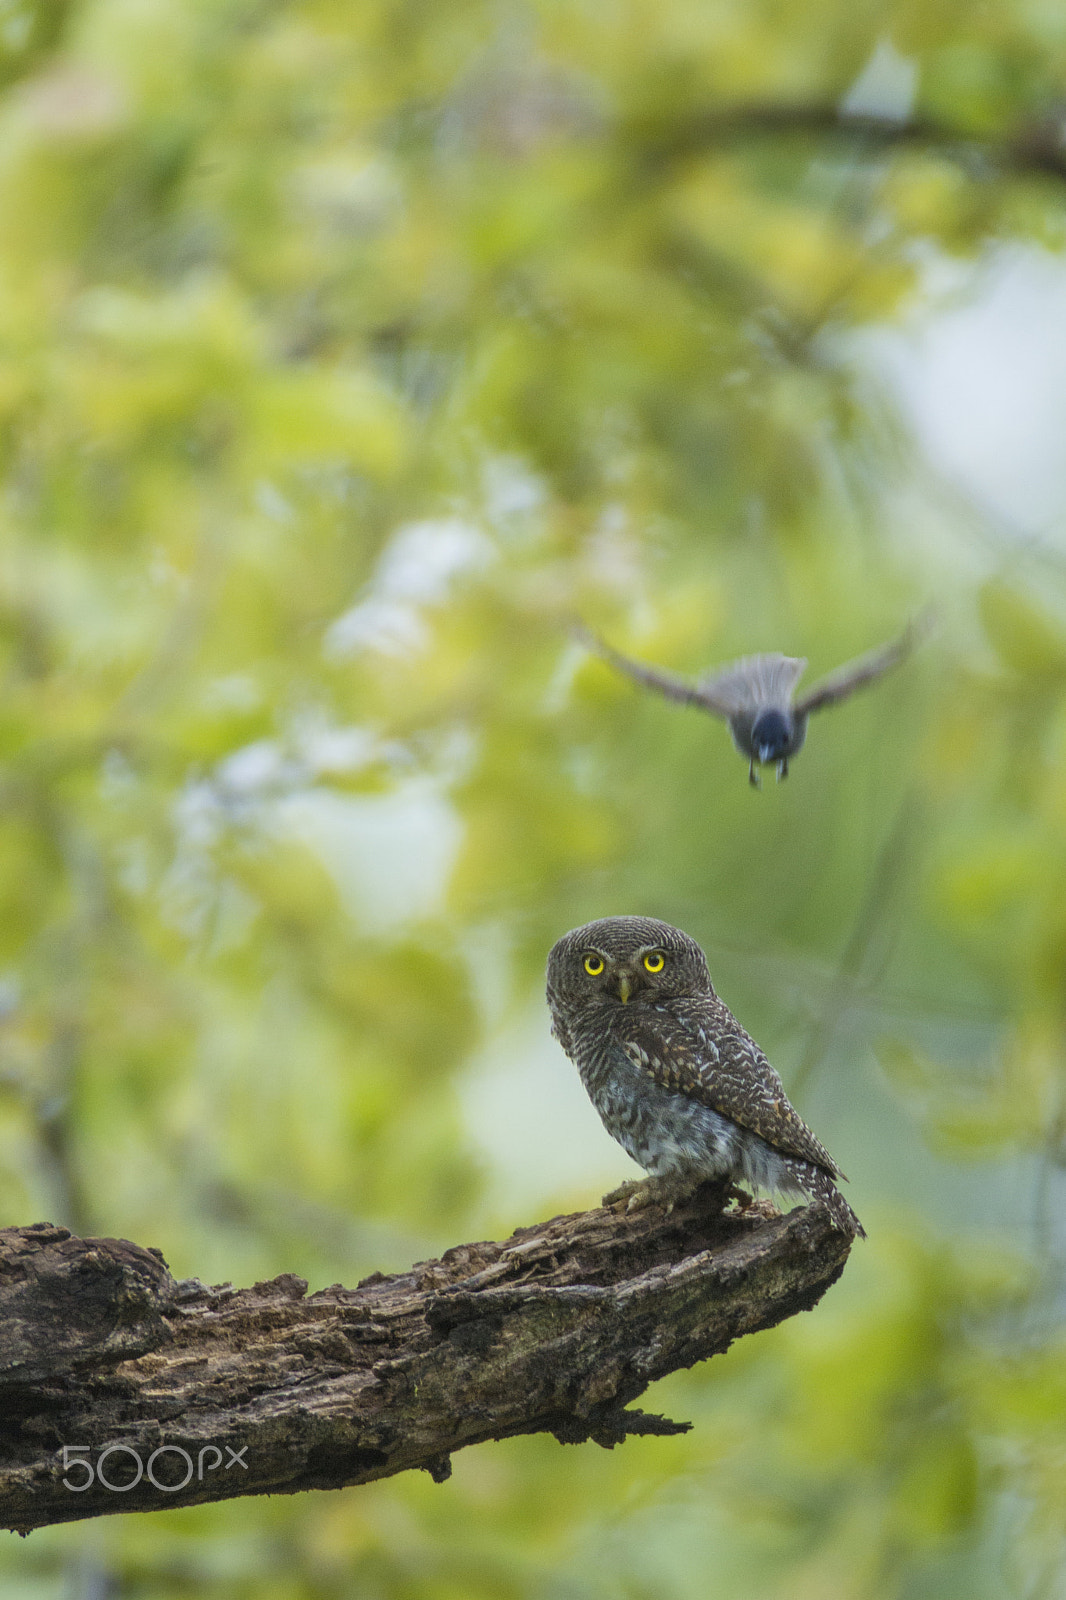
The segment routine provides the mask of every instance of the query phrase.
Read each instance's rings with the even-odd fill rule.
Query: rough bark
[[[725,1211],[723,1193],[706,1187],[668,1216],[657,1207],[623,1217],[600,1208],[520,1230],[505,1242],[464,1244],[395,1276],[372,1275],[352,1290],[336,1285],[309,1295],[305,1281],[289,1274],[242,1290],[173,1280],[160,1253],[119,1239],[80,1239],[50,1224],[0,1231],[0,1525],[19,1532],[62,1521],[254,1494],[342,1487],[418,1467],[446,1479],[451,1452],[470,1444],[538,1431],[610,1447],[632,1433],[681,1431],[688,1425],[626,1409],[654,1379],[726,1350],[734,1339],[812,1307],[841,1273],[852,1243],[817,1205],[779,1216],[764,1204]]]

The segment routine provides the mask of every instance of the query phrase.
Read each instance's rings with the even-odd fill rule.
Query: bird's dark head
[[[587,924],[569,933],[554,946],[548,961],[548,997],[552,1008],[586,1007],[591,1003],[638,1005],[686,995],[712,993],[705,957],[697,942],[673,926],[645,917],[614,917]]]
[[[774,763],[782,760],[792,753],[792,743],[795,731],[793,720],[788,713],[776,708],[766,708],[758,713],[752,725],[751,744],[753,754],[760,763]]]

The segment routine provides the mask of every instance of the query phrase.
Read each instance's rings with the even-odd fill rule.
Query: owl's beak
[[[632,991],[632,984],[630,976],[624,972],[619,975],[618,984],[618,991],[623,1004],[627,1003]]]

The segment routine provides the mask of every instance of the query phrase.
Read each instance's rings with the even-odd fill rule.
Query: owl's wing
[[[704,684],[693,684],[674,674],[637,662],[617,651],[580,625],[575,625],[572,630],[575,638],[610,664],[641,685],[680,703],[694,705],[723,718],[729,718],[734,708],[731,702],[718,696],[712,687]]]
[[[931,616],[927,612],[923,617],[911,622],[899,637],[835,670],[812,689],[795,707],[796,715],[805,715],[840,702],[858,689],[874,682],[906,658],[930,626]]]
[[[756,1044],[717,997],[693,998],[684,1003],[692,1009],[684,1022],[667,1009],[645,1007],[626,1018],[622,1048],[631,1061],[660,1087],[693,1099],[759,1135],[775,1149],[818,1166],[834,1177],[844,1177],[836,1163],[789,1103],[781,1079]]]
[[[746,657],[700,681],[700,690],[726,708],[729,716],[748,710],[755,711],[767,705],[784,709],[790,705],[795,688],[807,665],[806,658],[796,658],[774,653]]]

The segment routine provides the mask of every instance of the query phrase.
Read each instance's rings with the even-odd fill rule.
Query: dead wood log
[[[81,1239],[52,1224],[0,1230],[0,1525],[19,1532],[70,1520],[255,1494],[338,1488],[417,1467],[445,1480],[453,1451],[470,1444],[545,1430],[565,1442],[618,1443],[630,1434],[678,1432],[688,1426],[627,1408],[654,1379],[726,1350],[733,1340],[812,1307],[843,1270],[852,1240],[834,1229],[825,1210],[815,1205],[780,1216],[764,1203],[727,1211],[722,1191],[707,1187],[669,1216],[656,1207],[624,1217],[599,1208],[520,1230],[505,1242],[463,1244],[393,1277],[375,1273],[352,1290],[336,1285],[308,1295],[305,1281],[290,1274],[241,1290],[173,1279],[160,1253],[116,1239]]]

